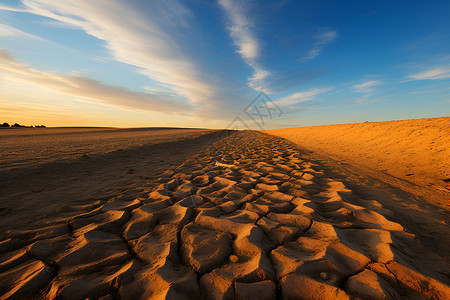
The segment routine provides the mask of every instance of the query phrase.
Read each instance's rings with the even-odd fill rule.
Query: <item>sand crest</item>
[[[322,159],[332,159],[344,167],[349,165],[355,169],[363,169],[363,172],[372,171],[370,175],[390,184],[401,187],[401,189],[420,197],[431,204],[450,210],[450,201],[444,201],[450,198],[450,117],[436,118],[416,119],[396,121],[372,122],[333,125],[315,126],[269,130],[265,132],[290,140],[302,148],[312,151]]]

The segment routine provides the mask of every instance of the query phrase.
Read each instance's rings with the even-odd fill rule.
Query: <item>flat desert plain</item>
[[[2,143],[0,264],[0,299],[359,299],[450,299],[450,275],[447,178],[449,118],[356,124],[278,130],[265,132],[245,131],[240,132],[179,129],[115,130],[109,129],[69,130],[56,132],[40,130],[40,135],[10,130],[1,132]]]

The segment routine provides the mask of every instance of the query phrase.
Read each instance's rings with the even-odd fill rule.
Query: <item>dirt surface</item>
[[[168,128],[137,128],[125,129],[103,128],[7,128],[0,130],[0,171],[6,171],[19,168],[35,168],[40,165],[58,162],[69,162],[88,156],[106,154],[113,151],[136,149],[140,147],[184,140],[188,140],[210,132],[212,130]]]
[[[201,145],[203,150],[156,177],[143,178],[134,188],[110,194],[100,199],[69,206],[42,219],[40,225],[28,230],[8,230],[0,244],[0,299],[32,297],[50,299],[130,299],[277,299],[450,299],[449,259],[434,244],[402,226],[402,217],[379,201],[379,195],[362,194],[344,181],[335,177],[331,168],[307,158],[310,154],[288,141],[262,133],[245,131],[233,134],[205,147],[215,137],[203,135],[189,145]],[[139,171],[148,176],[156,175],[153,169]],[[145,166],[141,155],[135,164]],[[435,224],[426,224],[428,231]],[[353,178],[344,178],[351,183]]]
[[[0,174],[0,237],[4,236],[7,230],[27,228],[67,210],[74,205],[83,205],[109,198],[123,191],[137,189],[144,190],[156,185],[155,179],[168,168],[181,164],[187,157],[201,151],[216,138],[217,132],[209,130],[167,129],[130,129],[126,130],[108,129],[15,129],[13,130],[0,130],[0,134],[10,132],[2,136],[1,158],[11,163],[3,163]],[[24,153],[16,157],[15,152]],[[30,149],[34,149],[34,156],[32,154]]]

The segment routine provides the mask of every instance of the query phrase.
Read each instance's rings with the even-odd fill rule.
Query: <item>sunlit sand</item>
[[[448,150],[434,152],[428,143],[417,141],[410,128],[421,131],[429,141],[449,139],[437,129],[447,130],[449,118],[379,123],[368,123],[267,131],[271,134],[253,131],[228,132],[184,129],[55,131],[41,131],[37,136],[16,132],[17,137],[2,135],[10,149],[3,149],[1,210],[0,273],[0,299],[42,298],[47,299],[343,299],[450,299],[448,250],[449,246],[446,201],[429,195],[433,191],[449,196],[444,179],[449,175],[442,166]],[[30,151],[35,148],[39,155],[27,154],[27,159],[20,160],[13,154],[22,147]],[[439,165],[426,167],[431,152],[432,160],[441,158]],[[413,193],[409,184],[420,184],[423,190]],[[409,158],[413,160],[410,170],[405,162]],[[406,146],[415,156],[403,150]],[[410,183],[402,182],[413,177]]]

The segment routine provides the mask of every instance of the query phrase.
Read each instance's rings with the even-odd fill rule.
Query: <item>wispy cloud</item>
[[[360,104],[368,104],[380,102],[385,100],[382,98],[374,98],[364,97],[362,98],[356,99],[353,101],[354,103],[359,105]]]
[[[1,4],[0,5],[0,10],[6,11],[17,12],[26,12],[26,10],[20,8],[16,8],[9,6]]]
[[[319,55],[322,51],[325,45],[326,45],[332,42],[337,39],[338,35],[337,31],[326,29],[328,30],[322,30],[322,32],[318,34],[314,37],[314,41],[313,46],[309,52],[299,61],[304,62],[305,62],[313,59]]]
[[[186,101],[198,106],[208,107],[219,98],[217,88],[199,68],[194,61],[186,56],[182,48],[173,38],[171,30],[188,27],[190,13],[182,4],[175,0],[143,2],[109,1],[107,5],[101,1],[81,0],[75,1],[63,0],[59,1],[47,0],[22,0],[26,12],[46,17],[82,29],[88,34],[104,41],[107,47],[115,60],[137,67],[141,73],[158,82],[168,86],[178,94],[184,96]]]
[[[442,67],[439,67],[431,69],[421,72],[409,75],[410,80],[433,80],[446,79],[450,78],[450,66],[446,66]]]
[[[360,93],[366,93],[364,94],[372,93],[374,89],[374,87],[379,85],[383,82],[379,80],[371,80],[369,81],[368,81],[358,84],[352,86],[354,90]]]
[[[25,32],[13,27],[9,26],[5,24],[0,24],[0,37],[14,37],[12,36],[21,37],[25,37],[34,39],[42,41],[44,41],[45,40],[41,38],[31,34]]]
[[[247,65],[249,65],[254,71],[252,76],[247,80],[250,87],[256,90],[263,90],[264,86],[264,81],[270,74],[270,72],[266,70],[258,63],[258,59],[261,49],[259,42],[252,32],[251,27],[253,26],[252,22],[248,18],[246,9],[241,1],[229,0],[219,0],[219,4],[226,13],[229,23],[228,29],[236,47],[237,47],[237,51],[241,56]]]
[[[6,51],[0,51],[0,67],[2,71],[2,79],[31,84],[61,93],[62,94],[94,102],[135,111],[140,111],[144,110],[148,111],[170,113],[184,113],[192,109],[189,105],[174,97],[164,97],[154,94],[130,91],[123,88],[105,85],[97,81],[82,76],[76,75],[65,76],[50,72],[43,72],[18,62]]]
[[[327,92],[333,90],[333,88],[315,88],[317,89],[313,89],[306,91],[294,93],[288,96],[276,100],[276,104],[280,106],[288,106],[302,103],[314,100],[319,94],[322,94]]]

